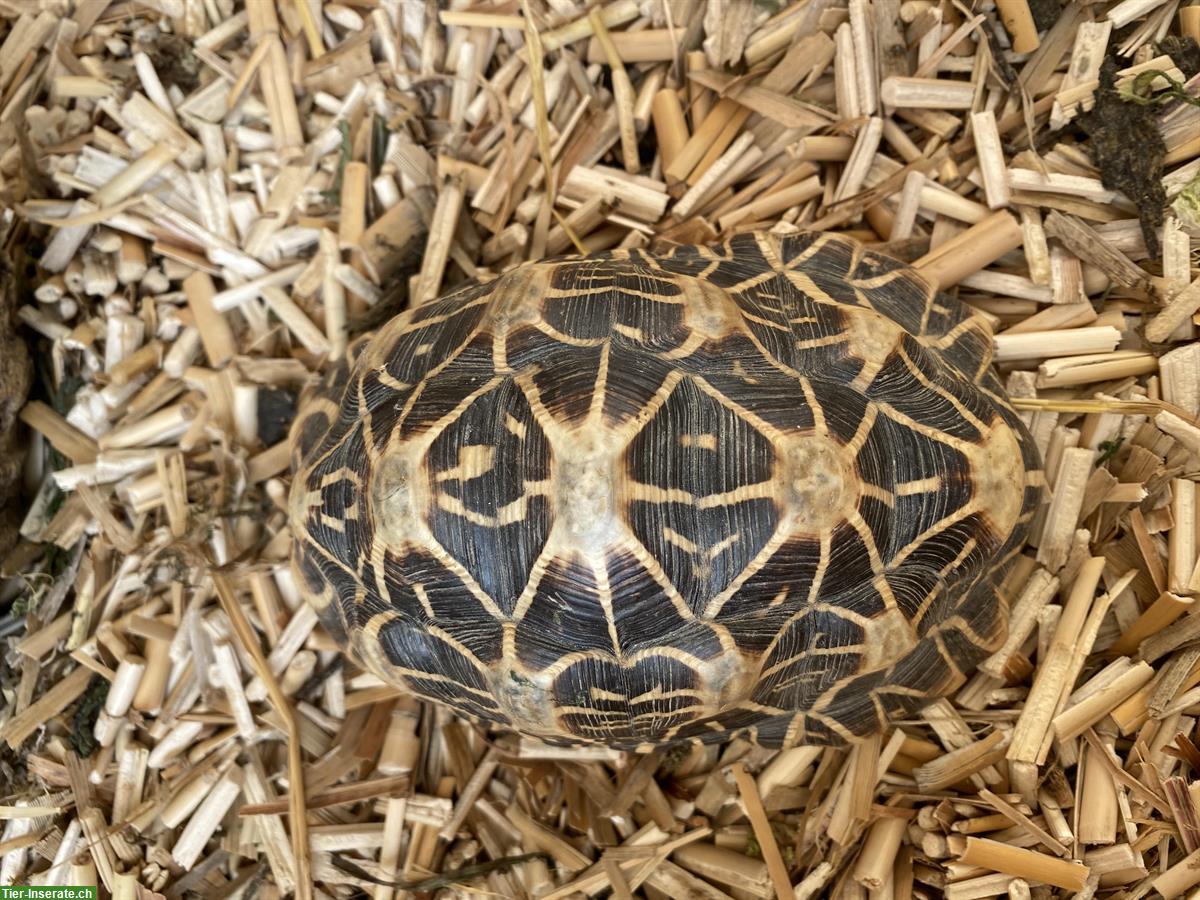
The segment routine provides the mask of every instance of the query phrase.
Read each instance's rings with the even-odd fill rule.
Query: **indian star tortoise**
[[[904,265],[837,236],[756,234],[708,247],[681,246],[659,254],[630,249],[528,264],[400,315],[350,351],[307,398],[293,427],[291,511],[294,574],[326,627],[357,661],[384,680],[472,717],[552,741],[641,749],[690,739],[711,742],[742,734],[767,746],[843,743],[867,735],[956,686],[1003,638],[1008,613],[999,584],[1023,543],[1044,483],[1035,446],[991,369],[991,333],[986,322]]]

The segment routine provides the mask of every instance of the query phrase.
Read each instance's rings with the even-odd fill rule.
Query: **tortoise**
[[[292,430],[292,483],[289,498],[295,576],[332,636],[379,678],[468,716],[551,741],[639,750],[690,740],[713,742],[741,734],[767,747],[854,742],[952,689],[1003,639],[1008,614],[999,584],[1023,543],[1043,489],[1038,453],[991,368],[991,331],[987,321],[901,263],[834,234],[755,234],[712,246],[675,246],[664,252],[625,249],[526,264],[403,313],[353,347],[304,400]]]

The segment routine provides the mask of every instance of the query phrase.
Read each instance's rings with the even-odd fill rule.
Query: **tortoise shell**
[[[951,689],[1002,639],[1008,612],[998,586],[1025,537],[1043,485],[1036,449],[991,370],[989,324],[904,265],[835,236],[757,234],[709,247],[679,247],[664,253],[623,250],[529,264],[402,314],[352,350],[305,402],[294,426],[291,501],[295,573],[326,627],[365,667],[386,681],[464,714],[551,740],[636,749],[687,739],[717,741],[741,732],[767,746],[853,741]]]

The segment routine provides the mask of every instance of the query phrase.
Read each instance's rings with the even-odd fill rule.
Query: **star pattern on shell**
[[[660,254],[631,250],[528,264],[405,313],[351,350],[308,398],[293,428],[293,480],[290,501],[296,577],[336,640],[379,677],[469,716],[551,740],[638,749],[684,740],[718,741],[742,733],[768,746],[854,741],[956,686],[1003,637],[1007,612],[1000,581],[1023,542],[1043,487],[1037,452],[992,371],[988,324],[905,266],[837,236],[756,234],[711,247],[678,247]]]

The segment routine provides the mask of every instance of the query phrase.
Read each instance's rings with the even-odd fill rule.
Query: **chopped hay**
[[[1200,282],[1191,262],[1200,230],[1163,205],[1196,192],[1199,110],[1170,92],[1193,93],[1198,7],[1154,0],[1093,4],[797,0],[792,3],[532,0],[439,4],[410,0],[152,0],[0,0],[0,189],[10,241],[40,262],[16,316],[36,350],[38,380],[23,410],[21,538],[2,555],[0,638],[0,883],[101,884],[113,897],[572,897],[657,898],[1187,896],[1199,886],[1200,557],[1195,488],[1200,469]],[[709,241],[756,229],[787,233],[814,227],[840,232],[914,264],[994,324],[1000,373],[1047,461],[1049,501],[1006,584],[1016,635],[954,694],[854,748],[760,749],[743,740],[636,756],[593,747],[564,749],[463,723],[354,668],[317,625],[288,569],[286,428],[300,390],[359,333],[470,278],[488,278],[543,254]],[[26,388],[0,348],[0,415]],[[1147,106],[1113,99],[1123,89],[1149,93]],[[1113,167],[1141,157],[1136,182]]]

